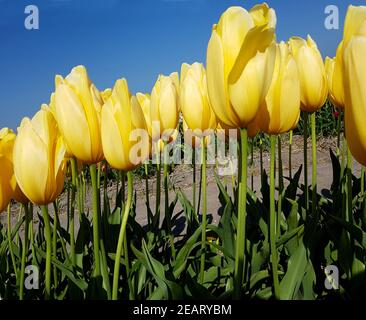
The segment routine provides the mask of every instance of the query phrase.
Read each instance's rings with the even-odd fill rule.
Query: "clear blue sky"
[[[222,12],[231,5],[240,5],[248,9],[260,1],[202,0],[62,0],[0,0],[0,128],[6,126],[16,129],[23,116],[32,116],[39,108],[42,103],[47,103],[54,88],[54,74],[67,75],[71,68],[81,63],[87,67],[90,76],[99,89],[113,86],[115,79],[122,77],[127,77],[131,92],[142,91],[150,91],[159,72],[167,74],[180,69],[181,62],[205,61],[206,49],[213,24],[218,21]],[[276,9],[278,20],[277,35],[279,40],[285,40],[293,35],[306,36],[309,32],[317,42],[323,55],[334,55],[336,47],[342,36],[343,22],[347,7],[351,2],[343,0],[294,1],[288,0],[268,0],[269,5]],[[338,31],[324,29],[324,9],[329,3],[339,6],[341,26]],[[30,4],[38,5],[40,13],[40,29],[36,31],[25,30],[24,23],[26,16],[24,12],[25,6]],[[366,1],[353,0],[354,5],[366,4]]]

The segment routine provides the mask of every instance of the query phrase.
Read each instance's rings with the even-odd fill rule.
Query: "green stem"
[[[124,207],[124,211],[122,219],[118,241],[115,259],[113,278],[112,300],[117,300],[118,296],[118,287],[120,266],[120,262],[125,234],[128,218],[130,211],[132,200],[133,185],[133,181],[132,172],[127,172],[128,184],[128,192],[127,199],[126,203]]]
[[[289,176],[291,180],[292,178],[292,151],[293,135],[293,130],[290,131],[289,146]]]
[[[247,153],[248,151],[247,146],[248,138],[246,129],[240,129],[240,154],[239,173],[238,180],[239,178],[238,195],[238,219],[236,241],[235,265],[234,274],[234,280],[235,286],[234,288],[235,298],[239,299],[241,295],[241,290],[244,280],[245,253],[246,235],[246,208],[247,186]]]
[[[71,158],[70,163],[71,161],[72,181],[71,199],[70,218],[70,250],[72,265],[75,266],[76,264],[75,241],[75,228],[74,224],[75,208],[75,202],[76,192],[78,188],[78,180],[77,161],[75,158]],[[78,193],[78,208],[80,214],[81,212],[81,206],[80,202],[81,200]]]
[[[144,164],[145,174],[145,185],[146,199],[147,213],[147,217],[149,229],[150,230],[151,219],[150,214],[150,207],[149,190],[149,185],[148,168],[148,164],[146,163]]]
[[[172,231],[171,214],[169,206],[169,171],[168,173],[169,165],[169,155],[168,142],[164,140],[164,180],[165,202],[165,211],[164,211],[166,219],[169,236],[169,238],[172,254],[173,260],[175,260],[176,254],[176,252],[174,242],[174,236]]]
[[[277,234],[280,235],[280,224],[282,212],[282,195],[284,187],[283,171],[282,158],[282,151],[281,138],[279,134],[278,139],[278,159],[279,165],[278,170],[279,170],[278,189],[278,209],[277,216],[278,214],[277,221]]]
[[[18,272],[14,254],[13,250],[11,233],[12,229],[11,224],[11,207],[9,203],[7,210],[8,216],[7,226],[8,240],[9,251],[11,259],[13,266],[14,271],[17,282],[18,282]]]
[[[25,214],[25,218],[24,239],[24,243],[22,249],[21,267],[20,276],[20,291],[19,296],[20,300],[24,300],[24,286],[25,270],[25,266],[27,262],[27,255],[29,247],[29,221],[30,217],[28,207],[28,205],[23,205]]]
[[[156,200],[155,217],[155,221],[157,225],[158,226],[160,222],[160,209],[161,189],[161,170],[160,157],[159,142],[157,142],[156,145],[156,158],[157,170],[156,189]]]
[[[53,223],[52,242],[52,250],[54,258],[56,259],[57,251],[57,237],[58,219],[58,215],[57,206],[55,202],[53,203],[54,209],[54,218]],[[53,265],[54,288],[58,287],[57,286],[58,281],[57,272],[57,267]]]
[[[193,184],[192,189],[193,187],[192,194],[192,204],[195,211],[196,209],[196,151],[193,147],[192,149],[192,157],[193,175]]]
[[[203,283],[204,279],[205,264],[206,250],[206,239],[207,217],[207,204],[206,181],[206,154],[205,137],[203,137],[201,141],[202,149],[201,148],[202,166],[202,199],[203,203],[202,216],[202,227],[201,242],[201,246],[202,254],[201,252],[200,277],[200,282]]]
[[[304,174],[305,202],[305,208],[307,212],[309,208],[309,202],[308,183],[308,163],[307,154],[308,148],[307,150],[308,130],[308,113],[306,112],[303,113],[304,117]]]
[[[279,289],[278,268],[278,261],[276,243],[276,232],[277,226],[275,204],[275,177],[274,172],[275,168],[276,146],[276,136],[272,135],[270,139],[271,139],[271,145],[270,168],[270,241],[271,259],[272,273],[274,289],[274,294],[276,299],[279,299]]]
[[[316,129],[316,112],[315,112],[311,114],[311,121],[312,143],[312,216],[317,219],[318,218],[317,213],[317,149],[316,142],[317,144]]]
[[[45,228],[46,248],[46,259],[45,280],[45,299],[48,300],[51,298],[51,266],[52,250],[52,246],[51,231],[49,214],[48,213],[48,209],[47,205],[42,205],[41,207],[44,223]]]
[[[93,238],[94,260],[94,277],[100,277],[101,274],[99,240],[100,241],[99,227],[100,215],[100,202],[99,191],[97,181],[97,175],[96,164],[92,164],[90,167],[90,171],[93,193],[93,199],[92,203],[93,207]]]
[[[260,170],[261,178],[260,183],[261,181],[261,186],[262,188],[263,176],[264,172],[263,165],[263,145],[262,138],[260,138]]]
[[[353,166],[352,159],[352,155],[350,150],[348,146],[347,151],[347,210],[346,221],[351,223],[353,219],[352,214],[352,208],[353,208],[352,204],[353,200],[352,187],[352,170]]]
[[[339,112],[339,115],[337,119],[337,153],[338,157],[340,153],[340,141],[341,127],[342,121],[341,112]]]
[[[254,167],[254,138],[252,138],[251,141],[252,142],[251,145],[251,190],[254,190],[254,171],[253,173]]]

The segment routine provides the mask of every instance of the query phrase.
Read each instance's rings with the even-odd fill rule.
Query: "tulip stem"
[[[309,113],[305,112],[303,113],[304,119],[304,126],[303,130],[304,138],[304,185],[305,191],[304,189],[305,203],[305,208],[307,212],[309,208],[309,203],[308,184],[308,162],[307,155],[308,151],[307,147],[308,133],[308,114]]]
[[[237,225],[236,246],[235,262],[234,277],[234,282],[235,286],[234,290],[235,298],[239,299],[241,295],[241,290],[244,280],[245,253],[246,235],[246,208],[247,186],[247,155],[248,150],[247,146],[248,140],[247,129],[240,129],[240,153],[239,151],[240,158],[239,168],[238,205],[238,221]]]
[[[148,168],[148,163],[146,163],[144,164],[145,176],[145,180],[146,198],[147,214],[148,228],[150,230],[151,219],[150,214],[150,207],[149,190],[149,185]]]
[[[30,216],[28,206],[26,203],[24,206],[23,204],[25,214],[25,218],[24,237],[24,244],[22,248],[21,266],[20,277],[20,291],[19,296],[20,300],[24,300],[24,286],[25,270],[25,266],[27,262],[27,256],[29,245],[29,224]]]
[[[122,219],[118,241],[115,259],[113,278],[112,300],[117,300],[118,296],[118,284],[119,280],[120,262],[123,247],[123,243],[125,239],[125,234],[128,218],[130,211],[132,201],[133,185],[133,179],[132,172],[127,172],[128,186],[128,190],[127,199],[126,203],[124,207],[124,211]]]
[[[283,171],[282,158],[282,148],[281,137],[282,136],[278,135],[278,160],[279,164],[278,168],[279,172],[278,179],[278,213],[277,224],[277,234],[280,235],[280,225],[282,210],[282,195],[284,187]]]
[[[316,130],[316,112],[311,113],[311,121],[312,143],[312,214],[313,218],[319,218],[315,216],[317,215],[317,150],[316,141],[317,143]]]
[[[58,218],[58,214],[56,202],[54,200],[53,204],[54,208],[53,230],[52,237],[52,250],[54,258],[56,259],[57,251],[57,238]],[[53,266],[53,272],[54,288],[58,287],[57,286],[58,281],[57,272],[57,267],[55,266]]]
[[[192,205],[194,209],[195,212],[196,208],[196,152],[195,148],[192,148],[192,158],[193,174],[193,178],[192,195]]]
[[[11,205],[9,204],[7,208],[8,215],[8,219],[7,223],[8,239],[9,251],[16,279],[17,281],[18,279],[18,272],[14,254],[13,249],[12,242],[12,237],[11,233],[12,229],[11,224]]]
[[[291,130],[289,134],[290,135],[289,140],[289,176],[291,180],[292,178],[292,151],[293,135],[293,130]]]
[[[97,181],[97,175],[96,164],[91,164],[90,167],[90,172],[93,191],[93,203],[92,201],[93,209],[93,237],[94,257],[94,261],[95,265],[94,274],[95,277],[100,277],[101,273],[100,264],[99,233],[100,206],[99,191]]]
[[[349,146],[347,149],[347,197],[347,210],[346,221],[348,222],[352,222],[352,207],[353,207],[352,203],[353,199],[352,188],[352,171],[353,165],[352,160],[352,156]]]
[[[46,249],[46,260],[45,281],[45,300],[49,300],[51,296],[51,268],[52,248],[52,244],[51,231],[49,214],[47,205],[42,205],[41,208],[42,213],[44,222],[45,229]]]
[[[362,206],[362,223],[364,227],[365,229],[366,227],[366,205],[365,188],[365,181],[366,167],[364,166],[362,166],[361,175],[361,188]]]
[[[159,140],[156,144],[156,160],[157,170],[156,189],[156,203],[154,225],[156,227],[158,227],[160,222],[160,209],[161,189],[161,168],[160,159]]]
[[[75,207],[75,200],[78,184],[77,179],[78,181],[77,172],[77,162],[75,158],[71,158],[70,160],[71,164],[72,180],[71,201],[70,216],[70,244],[71,258],[72,264],[74,267],[76,263],[75,246],[75,229],[74,225]],[[78,204],[79,208],[79,213],[81,212],[80,203]],[[78,195],[78,201],[80,201],[79,197]]]
[[[174,242],[174,236],[172,231],[171,214],[169,206],[169,184],[168,186],[169,178],[169,171],[168,173],[169,165],[169,153],[168,142],[164,140],[164,180],[165,202],[165,210],[164,212],[167,224],[168,231],[169,235],[169,239],[172,253],[173,260],[175,260],[176,254],[176,252]]]
[[[337,120],[337,152],[339,157],[340,151],[340,141],[341,127],[342,121],[341,112],[340,110]]]
[[[261,136],[260,138],[260,143],[259,141],[260,145],[260,170],[261,182],[260,180],[261,184],[261,188],[263,184],[263,176],[264,172],[263,165],[263,144]]]
[[[202,252],[201,254],[200,275],[200,282],[203,283],[204,281],[205,262],[206,252],[206,239],[207,217],[207,203],[206,180],[206,154],[205,137],[203,137],[201,141],[202,149],[201,147],[202,167],[202,202],[203,206],[202,211],[202,225],[201,244],[201,248]]]
[[[274,295],[276,299],[279,299],[279,289],[278,268],[278,261],[276,243],[276,232],[277,226],[275,204],[275,177],[274,173],[275,169],[276,145],[276,135],[271,135],[271,144],[270,167],[270,243],[271,259],[272,273],[274,289]]]

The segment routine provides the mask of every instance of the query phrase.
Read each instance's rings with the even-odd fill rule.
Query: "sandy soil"
[[[317,145],[317,168],[318,190],[329,189],[332,182],[332,167],[329,152],[330,147],[335,153],[336,147],[336,140],[333,138],[321,138]],[[219,192],[215,180],[213,172],[214,167],[209,165],[207,175],[207,205],[209,221],[213,223],[218,223],[219,217],[217,211],[220,206],[218,198]],[[191,201],[192,197],[192,176],[193,168],[188,165],[180,165],[176,167],[171,175],[171,184],[177,190],[182,190]],[[136,198],[137,216],[138,222],[143,225],[147,224],[147,220],[145,180],[135,180],[134,185]],[[295,136],[292,148],[292,171],[293,175],[303,163],[303,141],[301,136]],[[253,176],[253,189],[258,192],[260,188],[260,164],[259,153],[254,153],[254,164],[249,168],[248,177],[248,185],[251,185],[252,174]],[[282,147],[282,156],[284,175],[285,177],[289,175],[288,146],[288,142],[283,142]],[[150,206],[154,212],[155,206],[155,197],[156,183],[154,178],[149,179]],[[66,195],[62,194],[60,202],[61,206],[60,215],[61,224],[66,227]],[[108,195],[111,200],[111,206],[113,209],[116,190],[116,183],[108,185]],[[310,144],[308,144],[308,180],[311,184],[311,167],[312,159],[311,155]],[[19,207],[14,205],[12,211],[12,224],[18,219]],[[269,165],[269,156],[268,152],[263,152],[263,159],[264,168],[268,171]],[[87,212],[91,212],[91,202],[90,200],[91,190],[87,190],[86,208]],[[232,190],[231,177],[220,177],[224,184],[227,184],[228,190]],[[354,161],[353,174],[359,176],[362,167]],[[164,210],[164,193],[162,189],[161,202],[161,211],[163,216]],[[0,214],[0,222],[6,225],[6,214]],[[170,201],[175,198],[175,191],[170,189],[169,196]],[[183,209],[178,201],[174,212],[178,212]],[[197,180],[199,183],[199,166],[197,166]],[[77,229],[78,219],[75,219]],[[37,219],[35,216],[35,223],[37,226]],[[303,182],[303,173],[301,179]],[[52,209],[50,205],[51,212],[52,214]]]

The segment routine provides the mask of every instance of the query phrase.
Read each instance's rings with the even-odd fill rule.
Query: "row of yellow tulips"
[[[218,24],[214,25],[207,52],[207,74],[203,64],[182,65],[180,79],[178,73],[159,77],[150,95],[139,93],[131,96],[126,79],[117,80],[113,89],[100,92],[89,78],[84,66],[75,67],[67,77],[55,76],[55,91],[51,96],[49,105],[43,105],[32,119],[25,118],[20,124],[17,137],[10,129],[0,130],[0,213],[13,198],[22,203],[30,202],[43,206],[55,200],[63,190],[67,159],[77,160],[91,166],[91,173],[97,163],[105,159],[113,168],[128,172],[140,165],[151,156],[153,147],[166,144],[171,140],[178,125],[180,111],[183,115],[185,128],[191,130],[197,139],[205,139],[205,130],[219,128],[240,130],[241,144],[240,155],[242,163],[238,177],[239,183],[238,232],[235,272],[237,282],[242,284],[245,240],[247,157],[247,137],[263,132],[273,136],[290,131],[297,126],[301,111],[311,114],[313,145],[313,164],[316,164],[315,112],[325,104],[328,94],[336,106],[345,109],[345,122],[347,139],[351,152],[360,163],[366,165],[366,131],[363,120],[366,115],[366,51],[366,7],[350,6],[346,17],[344,36],[334,60],[329,58],[324,63],[316,44],[310,36],[306,39],[294,37],[287,42],[276,43],[276,12],[266,4],[259,4],[248,11],[240,7],[232,7],[223,13]],[[316,165],[314,165],[312,185],[316,191]],[[271,221],[271,231],[273,235],[276,221]],[[94,243],[95,252],[99,252],[98,243]],[[274,285],[279,285],[274,273]],[[115,268],[119,269],[119,262],[117,258]],[[272,151],[276,142],[272,138]],[[98,202],[93,209],[98,212]],[[274,191],[270,203],[274,203]],[[99,223],[96,214],[95,227]],[[120,237],[124,236],[123,226]],[[271,211],[271,219],[276,217]],[[276,256],[272,260],[276,264]]]

